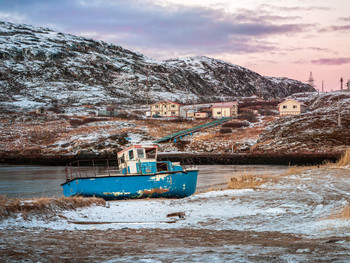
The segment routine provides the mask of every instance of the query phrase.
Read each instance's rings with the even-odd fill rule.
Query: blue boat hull
[[[63,184],[62,184],[64,196],[68,197],[71,196],[100,197],[107,200],[136,198],[155,197],[180,198],[189,196],[195,193],[197,184],[198,170],[190,170],[186,172],[164,173],[149,175],[123,175],[99,177],[81,178],[76,178]]]

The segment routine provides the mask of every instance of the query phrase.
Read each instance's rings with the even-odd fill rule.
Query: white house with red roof
[[[186,113],[183,109],[183,105],[178,103],[167,100],[163,100],[158,102],[151,105],[150,106],[151,116],[170,117],[186,117]]]
[[[304,103],[296,101],[297,100],[292,99],[288,99],[282,102],[283,103],[278,104],[280,116],[297,115],[306,112],[307,108],[307,107]]]
[[[238,113],[238,103],[236,102],[223,102],[219,103],[214,103],[212,106],[212,116],[213,118],[232,117],[236,117]]]

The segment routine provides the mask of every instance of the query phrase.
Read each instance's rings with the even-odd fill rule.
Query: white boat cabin
[[[134,145],[122,151],[117,154],[118,159],[119,167],[123,175],[124,174],[148,174],[157,172],[157,163],[156,159],[157,159],[158,145]]]

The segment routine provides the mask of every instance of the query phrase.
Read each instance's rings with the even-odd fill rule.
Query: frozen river
[[[65,182],[65,166],[9,166],[5,166],[0,166],[0,194],[15,197],[21,197],[25,198],[36,197],[42,197],[63,196],[60,184]],[[257,174],[262,174],[277,175],[285,172],[288,168],[287,166],[265,165],[198,165],[199,173],[197,187],[197,191],[201,191],[214,186],[227,183],[231,177],[246,171],[253,172]]]

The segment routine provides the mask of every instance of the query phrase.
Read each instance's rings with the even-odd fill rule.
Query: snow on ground
[[[279,180],[270,182],[255,190],[250,189],[214,191],[198,194],[182,199],[150,199],[111,201],[107,203],[106,207],[91,207],[78,209],[74,211],[63,211],[56,220],[46,220],[41,217],[24,220],[20,217],[3,220],[0,224],[0,229],[6,229],[14,227],[22,227],[27,228],[44,226],[56,230],[99,230],[130,228],[140,229],[149,228],[159,228],[163,229],[174,228],[209,229],[213,230],[274,231],[304,235],[310,237],[349,236],[350,220],[341,220],[333,216],[349,203],[350,195],[350,169],[315,169],[305,171],[301,174],[283,176]],[[173,217],[169,218],[167,214],[185,212],[184,218]],[[77,224],[80,222],[88,222],[88,224]]]

